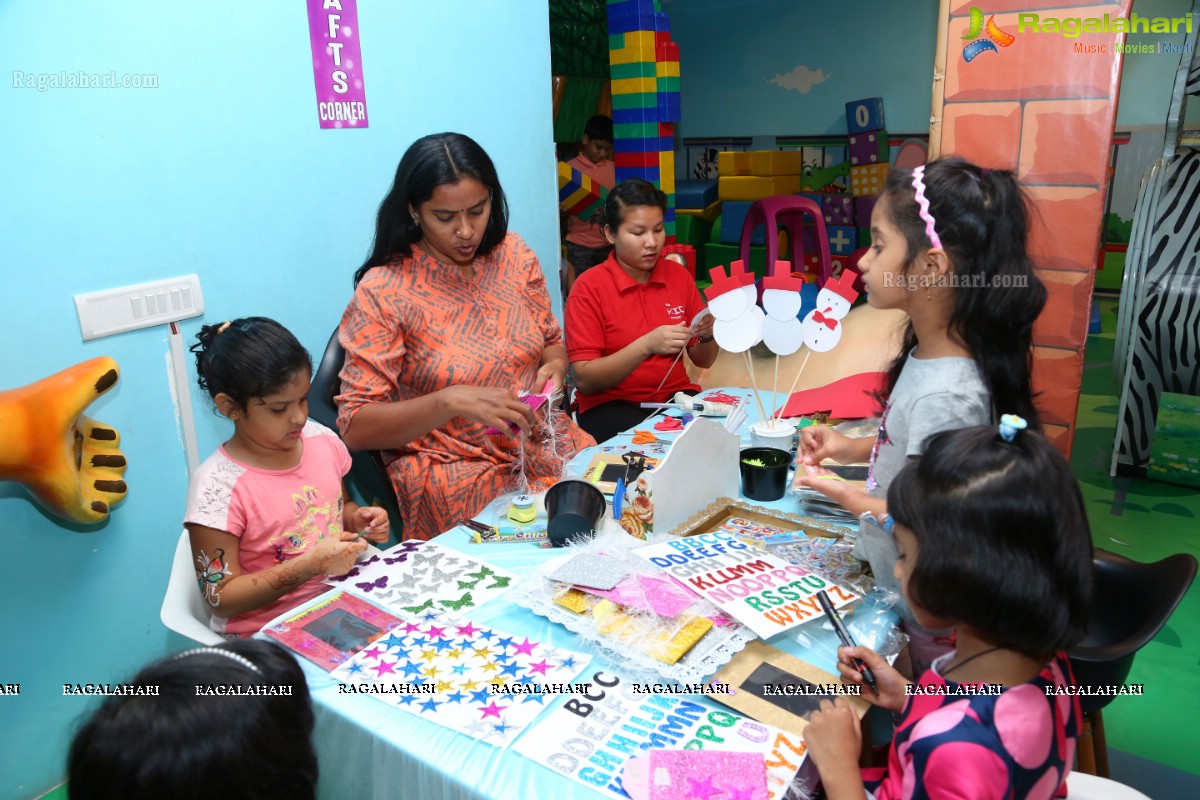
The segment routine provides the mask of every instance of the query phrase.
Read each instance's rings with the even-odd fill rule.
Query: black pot
[[[594,485],[585,481],[572,479],[558,482],[545,493],[545,504],[548,520],[547,532],[549,541],[555,546],[565,546],[569,541],[593,537],[597,526],[607,506],[604,494]]]
[[[781,499],[785,492],[788,472],[792,460],[789,453],[781,449],[766,447],[753,447],[740,451],[739,466],[742,482],[742,494],[749,499],[764,501],[773,501]],[[746,464],[747,460],[759,460],[764,466]]]

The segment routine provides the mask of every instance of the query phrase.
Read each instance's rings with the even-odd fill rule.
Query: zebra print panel
[[[1143,291],[1121,301],[1136,303],[1129,366],[1124,375],[1114,464],[1142,468],[1149,456],[1161,392],[1200,394],[1200,152],[1182,147],[1177,158],[1166,166],[1152,228],[1146,240]]]
[[[1189,95],[1193,95],[1200,94],[1200,58],[1193,58],[1190,62],[1185,92]]]

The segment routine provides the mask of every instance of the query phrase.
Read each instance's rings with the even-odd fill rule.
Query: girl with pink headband
[[[1030,380],[1032,328],[1046,301],[1046,289],[1034,273],[1027,251],[1028,223],[1026,200],[1012,171],[985,169],[958,157],[947,157],[910,171],[892,170],[871,216],[872,246],[859,262],[869,303],[874,307],[904,310],[908,316],[902,348],[888,371],[882,419],[876,436],[851,439],[823,425],[804,429],[796,485],[819,490],[863,519],[855,553],[870,564],[879,585],[900,595],[892,570],[897,556],[886,503],[887,488],[906,463],[922,455],[926,439],[941,431],[999,422],[1000,410],[1012,411],[1038,428]],[[899,606],[917,675],[935,658],[953,647],[952,632],[922,629],[901,599]],[[820,465],[826,458],[841,463],[871,463],[866,492],[848,483],[822,479]]]

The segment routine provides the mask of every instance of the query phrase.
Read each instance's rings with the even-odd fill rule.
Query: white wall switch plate
[[[201,315],[205,311],[198,274],[184,276],[77,295],[74,296],[83,339],[90,340],[128,331],[172,322]]]

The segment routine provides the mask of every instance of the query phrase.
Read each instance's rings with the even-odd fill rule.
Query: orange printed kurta
[[[342,317],[339,338],[348,355],[341,373],[338,425],[344,433],[357,410],[367,404],[404,401],[460,384],[531,391],[545,347],[562,344],[561,328],[553,316],[543,274],[535,255],[516,234],[511,233],[488,255],[475,258],[475,279],[465,280],[457,267],[443,264],[414,245],[412,258],[400,258],[367,272]],[[406,537],[429,539],[483,510],[495,497],[518,486],[518,458],[524,450],[525,474],[533,483],[559,479],[564,460],[595,441],[567,419],[560,422],[553,448],[542,425],[523,444],[515,437],[485,434],[486,426],[456,416],[449,423],[385,456],[403,519]]]

